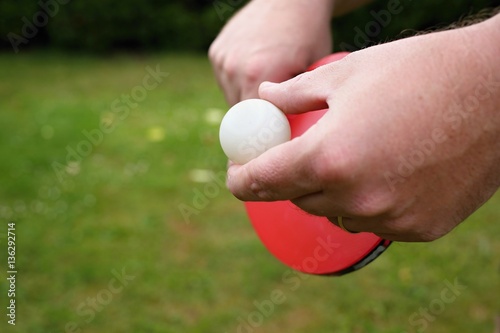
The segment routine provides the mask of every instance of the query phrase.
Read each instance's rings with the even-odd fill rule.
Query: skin
[[[296,77],[280,84],[262,83],[259,95],[289,114],[324,108],[330,109],[317,124],[302,136],[272,149],[244,165],[231,165],[228,171],[227,186],[237,198],[248,201],[290,200],[308,213],[328,217],[336,224],[336,216],[344,216],[344,225],[350,230],[372,232],[384,238],[399,241],[432,241],[446,234],[476,210],[494,194],[500,185],[500,52],[500,37],[500,14],[486,21],[468,27],[409,38],[365,49],[351,54],[342,60]]]
[[[228,104],[232,105],[244,99],[257,97],[259,84],[266,80],[278,82],[284,81],[302,72],[314,61],[328,54],[332,47],[332,38],[329,27],[330,18],[333,7],[333,1],[318,0],[297,0],[291,5],[289,0],[253,0],[233,17],[223,29],[209,49],[209,58],[211,59],[216,77],[225,95]]]
[[[335,224],[338,216],[344,216],[344,224],[350,231],[369,231],[387,239],[402,241],[431,241],[446,234],[476,210],[496,192],[500,184],[500,65],[499,59],[500,41],[500,16],[469,27],[410,38],[369,48],[351,54],[341,61],[295,77],[314,61],[331,52],[331,41],[329,22],[331,13],[344,13],[366,1],[288,0],[253,0],[228,23],[211,46],[209,54],[217,78],[230,106],[243,99],[258,97],[269,100],[286,113],[300,113],[327,107],[328,113],[308,132],[299,138],[274,148],[245,165],[230,165],[227,186],[235,196],[246,201],[290,200],[309,213],[329,217]],[[264,81],[285,82],[280,84],[260,83]]]
[[[254,0],[249,3],[230,20],[212,44],[209,50],[209,57],[212,63],[215,75],[229,105],[233,105],[242,100],[258,97],[258,86],[264,81],[282,82],[303,72],[315,61],[329,54],[332,48],[332,39],[330,27],[331,14],[341,15],[369,1],[365,0],[336,1],[332,0]]]

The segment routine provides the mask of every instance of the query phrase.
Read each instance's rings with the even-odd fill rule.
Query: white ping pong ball
[[[238,164],[244,164],[257,157],[271,148],[288,141],[291,139],[291,132],[289,123],[283,112],[271,103],[267,101],[259,99],[249,99],[238,103],[228,110],[221,123],[219,134],[220,141],[223,151],[230,160]]]

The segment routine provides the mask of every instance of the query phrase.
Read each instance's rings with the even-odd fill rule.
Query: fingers
[[[343,219],[343,224],[346,229],[351,232],[383,232],[387,233],[388,231],[384,224],[377,222],[382,219],[379,217],[363,217],[354,215],[352,211],[345,211],[349,204],[345,199],[350,197],[350,195],[345,193],[345,189],[339,188],[334,192],[328,190],[328,194],[324,191],[305,196],[292,200],[294,204],[303,210],[313,215],[322,216],[326,217],[334,224],[340,227],[338,221],[340,215]]]
[[[230,191],[237,197],[242,200],[249,201],[271,201],[291,199],[318,192],[322,190],[322,182],[316,177],[315,166],[315,161],[317,154],[314,154],[314,147],[309,136],[305,135],[275,147],[269,150],[257,158],[244,165],[233,165],[228,170],[228,176],[227,185]]]
[[[280,84],[265,82],[260,85],[259,92],[260,98],[267,100],[275,105],[285,113],[290,114],[294,114],[323,109],[328,107],[326,100],[326,94],[321,94],[320,90],[314,90],[313,85],[309,85],[307,81],[308,77],[303,74],[287,82]]]
[[[363,232],[360,230],[354,230],[353,224],[351,224],[352,220],[352,219],[339,215],[340,216],[328,217],[329,221],[342,229],[344,229],[350,233],[356,233]],[[342,222],[342,227],[340,224],[340,219]]]
[[[209,54],[217,81],[222,90],[229,105],[233,105],[243,100],[253,98],[258,98],[258,89],[260,84],[264,81],[282,82],[291,78],[306,69],[307,63],[290,57],[285,50],[275,50],[275,54],[270,54],[266,53],[249,56],[244,54],[234,53],[229,55],[225,54],[219,54],[211,49]]]
[[[259,97],[269,101],[288,114],[292,114],[301,113],[314,110],[324,109],[328,107],[329,99],[335,89],[339,87],[344,77],[340,70],[337,75],[337,70],[340,66],[336,63],[332,63],[318,68],[313,71],[304,73],[280,84],[264,82],[259,87]]]
[[[404,228],[405,223],[396,216],[387,213],[375,214],[366,214],[360,215],[356,210],[352,210],[352,196],[348,189],[340,185],[335,187],[334,192],[330,189],[308,195],[291,200],[293,204],[312,215],[323,216],[327,217],[330,222],[340,227],[338,217],[342,217],[344,228],[350,232],[354,233],[363,232],[371,232],[385,239],[401,241],[420,241],[422,240],[419,234],[410,232],[415,228]],[[416,223],[413,221],[408,221],[406,223]]]
[[[247,99],[259,97],[258,93],[259,85],[264,81],[281,82],[289,79],[297,74],[297,71],[302,71],[302,69],[296,69],[297,64],[283,64],[275,63],[279,59],[270,59],[262,60],[258,61],[255,61],[245,66],[236,81],[232,83],[240,86],[240,94],[238,102]]]
[[[221,77],[217,76],[217,80],[221,89],[223,92],[225,99],[228,104],[228,105],[232,106],[241,101],[241,94],[240,90],[238,86],[233,84],[230,84],[229,80],[225,77]]]
[[[305,71],[301,66],[297,68],[298,64],[290,64],[286,65],[277,63],[274,63],[269,59],[266,64],[257,62],[254,66],[262,66],[258,68],[253,68],[249,65],[244,72],[240,73],[240,77],[234,82],[230,84],[240,87],[240,93],[238,102],[250,98],[259,98],[259,87],[262,82],[283,82],[297,75],[297,73]]]
[[[236,77],[236,65],[228,65],[223,56],[219,55],[216,51],[215,42],[211,47],[209,52],[209,56],[211,60],[212,65],[214,74],[228,104],[231,106],[237,103],[241,100],[241,90],[240,85],[235,83]]]
[[[296,198],[291,200],[295,205],[299,207],[303,210],[313,215],[322,216],[335,216],[339,215],[346,216],[349,214],[345,211],[346,204],[345,206],[342,199],[344,196],[344,191],[337,185],[337,190],[333,194],[330,188],[328,191],[328,194],[324,191],[319,192],[310,194]]]

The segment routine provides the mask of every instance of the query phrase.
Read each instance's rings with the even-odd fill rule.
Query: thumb
[[[272,148],[258,157],[243,165],[231,165],[228,170],[227,186],[232,193],[241,200],[250,201],[271,201],[292,199],[320,191],[323,184],[317,180],[315,169],[318,165],[316,161],[318,156],[315,152],[317,146],[311,136],[305,135]]]

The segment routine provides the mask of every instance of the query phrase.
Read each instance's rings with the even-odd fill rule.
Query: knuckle
[[[250,60],[245,62],[241,60],[240,56],[233,54],[234,55],[223,57],[222,59],[216,55],[211,56],[211,61],[217,65],[220,66],[225,75],[231,78],[236,78],[246,85],[255,85],[261,82],[264,72],[264,67],[263,63],[258,60]]]
[[[208,51],[208,56],[211,61],[214,62],[214,61],[217,57],[217,51],[216,53],[215,43],[212,43],[209,48]]]
[[[348,182],[355,164],[354,158],[350,152],[342,149],[333,149],[330,147],[326,147],[322,144],[316,154],[314,163],[312,163],[314,169],[313,171],[319,181],[326,185],[338,183],[339,184]]]
[[[363,191],[353,198],[351,200],[347,208],[353,215],[363,217],[381,217],[388,216],[391,211],[392,211],[396,204],[394,199],[391,194],[386,191]]]
[[[222,69],[225,74],[230,78],[236,77],[238,69],[238,64],[236,60],[231,57],[228,58],[227,57],[223,63],[222,68]]]
[[[242,70],[242,76],[244,81],[249,85],[255,85],[259,83],[262,79],[264,72],[264,64],[261,60],[257,59],[252,59],[247,62]]]
[[[219,47],[217,41],[214,41],[210,46],[208,50],[208,57],[209,59],[214,65],[219,66],[223,63],[224,56]]]

